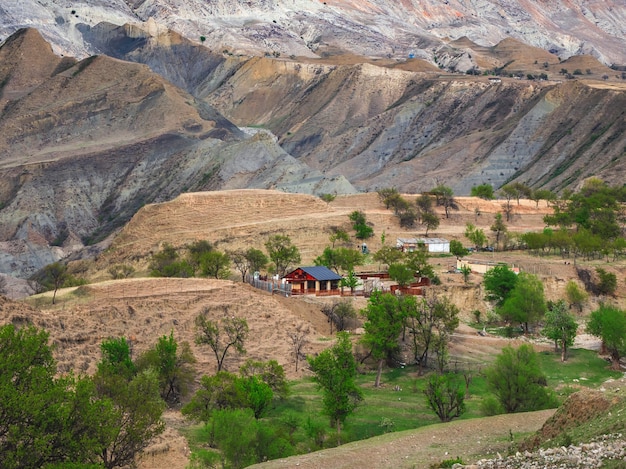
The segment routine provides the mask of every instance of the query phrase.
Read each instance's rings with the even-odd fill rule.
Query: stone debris
[[[603,467],[604,460],[622,460],[626,467],[626,441],[620,433],[613,435],[606,435],[599,439],[590,443],[543,449],[532,452],[526,451],[522,453],[518,452],[514,455],[499,459],[483,459],[471,465],[455,464],[452,469],[547,469],[587,469]]]

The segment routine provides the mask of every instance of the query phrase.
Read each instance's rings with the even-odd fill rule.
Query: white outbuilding
[[[396,247],[404,252],[410,252],[420,248],[427,250],[430,253],[450,253],[450,242],[443,238],[397,238]]]

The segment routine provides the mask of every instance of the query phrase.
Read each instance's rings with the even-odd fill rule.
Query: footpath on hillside
[[[459,457],[467,464],[484,457],[493,458],[506,455],[509,449],[511,435],[529,434],[540,429],[544,422],[553,414],[555,409],[520,414],[508,414],[478,419],[461,420],[443,424],[430,425],[419,429],[386,434],[366,440],[349,443],[336,448],[271,461],[249,467],[260,469],[281,469],[286,468],[313,469],[331,468],[336,469],[390,468],[398,469],[407,468],[429,468],[432,464]]]

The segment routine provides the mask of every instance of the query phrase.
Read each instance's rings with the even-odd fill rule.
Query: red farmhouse
[[[339,294],[339,283],[343,277],[324,266],[311,266],[309,267],[300,267],[285,275],[284,281],[292,285],[292,294],[296,295],[301,294],[315,294],[319,295],[330,294]]]

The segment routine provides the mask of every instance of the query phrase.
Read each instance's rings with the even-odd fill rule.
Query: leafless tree
[[[303,352],[304,347],[309,343],[307,338],[310,333],[310,330],[308,326],[305,327],[302,323],[297,325],[294,331],[288,332],[288,336],[291,342],[292,346],[292,352],[294,356],[295,362],[295,367],[297,373],[299,360],[305,358],[305,354]]]

